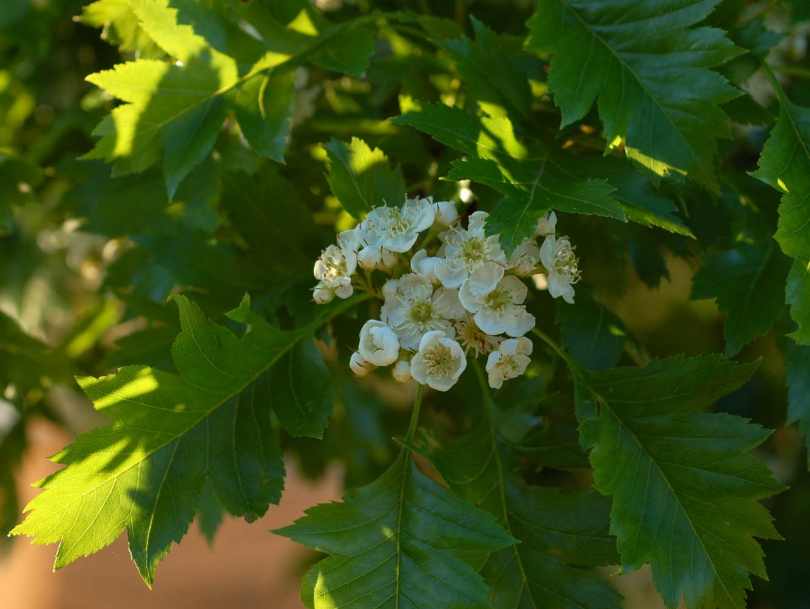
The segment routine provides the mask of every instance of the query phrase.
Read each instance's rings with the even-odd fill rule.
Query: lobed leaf
[[[626,216],[612,195],[614,189],[605,180],[575,179],[557,169],[550,152],[538,146],[530,148],[518,141],[510,121],[505,117],[490,118],[477,116],[459,109],[441,105],[425,105],[420,112],[409,113],[392,119],[394,123],[412,126],[471,158],[453,163],[453,169],[447,177],[454,179],[470,179],[491,187],[506,195],[488,218],[487,231],[491,234],[500,233],[502,246],[510,253],[527,238],[533,237],[537,221],[542,215],[552,209],[573,213],[594,214],[624,220]]]
[[[769,241],[765,244],[745,245],[706,257],[704,265],[693,278],[692,299],[716,298],[718,307],[727,314],[724,324],[724,335],[727,341],[725,353],[729,357],[736,355],[745,344],[768,331],[784,309],[782,291],[788,272],[788,259]]]
[[[308,509],[305,516],[275,533],[331,555],[311,568],[305,579],[301,600],[311,609],[358,607],[433,609],[438,601],[448,609],[489,608],[488,589],[479,575],[458,556],[462,553],[472,551],[492,551],[514,543],[514,539],[503,530],[489,514],[466,503],[420,472],[413,460],[410,449],[406,448],[382,476],[370,484],[347,494],[342,503],[321,504]]]
[[[798,330],[792,335],[799,344],[810,345],[810,283],[807,278],[810,273],[810,206],[806,203],[810,192],[810,109],[792,104],[774,78],[781,105],[780,116],[762,152],[759,162],[759,169],[751,174],[784,194],[779,209],[778,229],[775,237],[783,252],[795,260],[788,276],[787,301],[791,306],[791,316],[798,324]]]
[[[536,13],[528,22],[530,36],[526,46],[531,51],[552,54],[548,84],[555,101],[562,111],[564,126],[583,118],[596,100],[610,149],[618,138],[625,138],[627,155],[659,176],[687,175],[712,190],[718,191],[713,159],[717,150],[716,139],[730,137],[728,121],[720,106],[739,94],[722,76],[711,70],[743,52],[734,46],[722,30],[705,27],[692,27],[708,16],[720,0],[656,0],[640,3],[628,0],[541,0]]]
[[[687,607],[743,609],[745,590],[751,588],[749,572],[765,578],[762,550],[753,537],[779,539],[766,509],[757,501],[784,489],[773,479],[767,466],[746,453],[766,439],[769,432],[738,417],[722,413],[710,414],[695,412],[746,382],[758,364],[737,365],[714,355],[685,359],[681,356],[653,362],[643,369],[619,368],[592,374],[582,373],[578,409],[582,444],[589,448],[597,490],[613,496],[610,531],[617,536],[623,571],[633,571],[650,562],[654,581],[667,606],[674,608],[683,597]]]
[[[492,589],[491,596],[494,609],[553,607],[588,609],[618,609],[621,595],[606,582],[588,570],[574,567],[610,564],[617,560],[614,540],[608,533],[610,501],[591,491],[563,491],[553,488],[529,487],[508,467],[503,447],[499,445],[488,414],[475,431],[438,448],[433,455],[437,468],[453,490],[470,502],[490,512],[520,543],[483,556],[480,572]]]
[[[80,436],[52,459],[66,466],[37,484],[45,490],[28,504],[28,518],[11,532],[31,536],[38,545],[59,542],[55,563],[57,569],[112,542],[126,528],[133,560],[146,583],[151,586],[158,561],[185,535],[198,507],[203,486],[208,483],[224,509],[251,522],[265,513],[270,503],[278,503],[283,485],[284,467],[271,422],[271,403],[280,396],[273,394],[294,385],[300,398],[277,412],[292,433],[320,436],[333,404],[328,372],[318,353],[306,347],[321,320],[294,331],[281,331],[251,312],[247,297],[228,317],[248,327],[241,339],[224,327],[209,322],[198,307],[182,296],[176,296],[182,330],[171,348],[177,375],[145,366],[127,366],[112,375],[99,378],[83,377],[77,380],[96,408],[113,423]],[[305,371],[284,364],[286,357],[296,364],[305,364]]]

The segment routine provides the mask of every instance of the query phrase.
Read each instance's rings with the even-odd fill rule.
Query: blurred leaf
[[[386,472],[370,485],[351,491],[341,503],[321,504],[306,510],[306,515],[292,525],[274,532],[331,555],[311,568],[305,579],[302,599],[308,608],[347,607],[358,602],[363,606],[386,608],[409,606],[415,609],[433,609],[437,599],[441,599],[442,607],[464,609],[489,607],[487,587],[475,571],[463,562],[458,555],[473,550],[490,551],[510,545],[514,540],[486,513],[459,499],[420,472],[413,461],[410,449],[405,448]]]
[[[631,572],[650,562],[656,587],[669,607],[675,607],[682,597],[688,607],[734,609],[744,606],[745,589],[752,588],[748,572],[765,578],[762,551],[753,538],[779,539],[769,514],[757,500],[784,490],[764,464],[746,453],[764,441],[770,432],[741,418],[725,414],[699,413],[704,407],[743,384],[757,368],[757,363],[738,365],[714,355],[690,358],[676,357],[652,362],[644,368],[617,368],[591,374],[582,373],[581,400],[577,406],[582,443],[590,452],[597,490],[612,495],[611,530],[617,537],[623,572]]]
[[[810,373],[810,347],[788,342],[785,346],[785,365],[786,381],[788,388],[788,412],[787,419],[789,423],[798,422],[800,431],[806,442],[810,434]],[[810,469],[810,451],[808,451],[808,469]]]
[[[78,17],[78,21],[88,26],[103,28],[102,38],[111,44],[119,46],[123,51],[138,51],[144,58],[152,58],[157,56],[160,50],[147,34],[142,30],[130,0],[98,0],[82,8],[82,15]]]

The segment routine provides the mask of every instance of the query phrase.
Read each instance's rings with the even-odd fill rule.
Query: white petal
[[[435,266],[435,272],[439,280],[444,287],[451,288],[459,288],[468,276],[468,271],[463,267],[456,267],[449,264],[447,260],[440,259]]]
[[[476,313],[482,309],[484,302],[484,297],[475,295],[470,289],[469,282],[465,282],[459,291],[459,298],[460,302],[465,309],[471,313]]]
[[[505,290],[509,292],[515,304],[521,304],[525,299],[528,292],[528,289],[522,281],[513,275],[509,275],[504,277],[498,286],[498,290]]]
[[[367,362],[366,362],[358,352],[354,352],[351,357],[349,365],[354,374],[360,377],[367,375],[374,367]]]
[[[450,201],[442,201],[432,204],[435,212],[435,218],[442,226],[449,226],[458,219],[458,213],[454,203]]]
[[[510,337],[518,337],[522,336],[528,332],[535,326],[536,320],[534,316],[526,311],[525,307],[521,306],[510,307],[503,318],[504,331]]]
[[[504,276],[504,267],[494,262],[486,262],[473,270],[466,283],[470,291],[477,296],[483,296],[495,290],[501,280]]]
[[[459,290],[440,287],[435,291],[432,299],[437,313],[442,317],[449,320],[457,320],[463,318],[465,314],[465,309],[462,305],[459,299]]]

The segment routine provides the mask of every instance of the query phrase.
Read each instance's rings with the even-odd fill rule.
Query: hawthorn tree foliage
[[[806,3],[733,0],[559,0],[517,1],[98,0],[86,5],[13,0],[0,11],[0,346],[0,502],[4,531],[57,547],[55,569],[100,550],[126,531],[133,562],[150,587],[160,561],[196,522],[212,541],[225,513],[253,522],[280,501],[287,462],[317,476],[334,459],[343,462],[347,492],[342,501],[312,507],[300,520],[274,532],[325,554],[303,577],[302,600],[307,607],[620,608],[622,597],[598,565],[626,574],[647,564],[666,607],[740,609],[752,598],[781,607],[805,606],[807,592],[791,578],[806,551],[807,461],[791,434],[810,430],[810,103]],[[36,484],[43,490],[28,506],[18,506],[13,473],[26,449],[26,428],[37,415],[71,426],[57,406],[56,387],[80,387],[100,417],[52,459],[63,467]],[[692,275],[691,301],[679,301],[658,335],[639,325],[626,305],[630,292],[654,299],[678,274]]]

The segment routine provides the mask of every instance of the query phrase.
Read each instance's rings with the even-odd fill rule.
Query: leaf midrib
[[[652,93],[640,76],[636,73],[616,50],[600,35],[591,28],[589,23],[565,0],[555,0],[559,3],[575,17],[586,30],[590,33],[592,37],[599,41],[625,70],[631,74],[647,96],[651,99],[665,117],[679,137],[703,174],[707,178],[709,182],[713,182],[713,176],[707,172],[703,164],[695,154],[692,147],[687,141],[676,124],[673,121],[666,109]],[[624,88],[622,94],[624,97]]]

